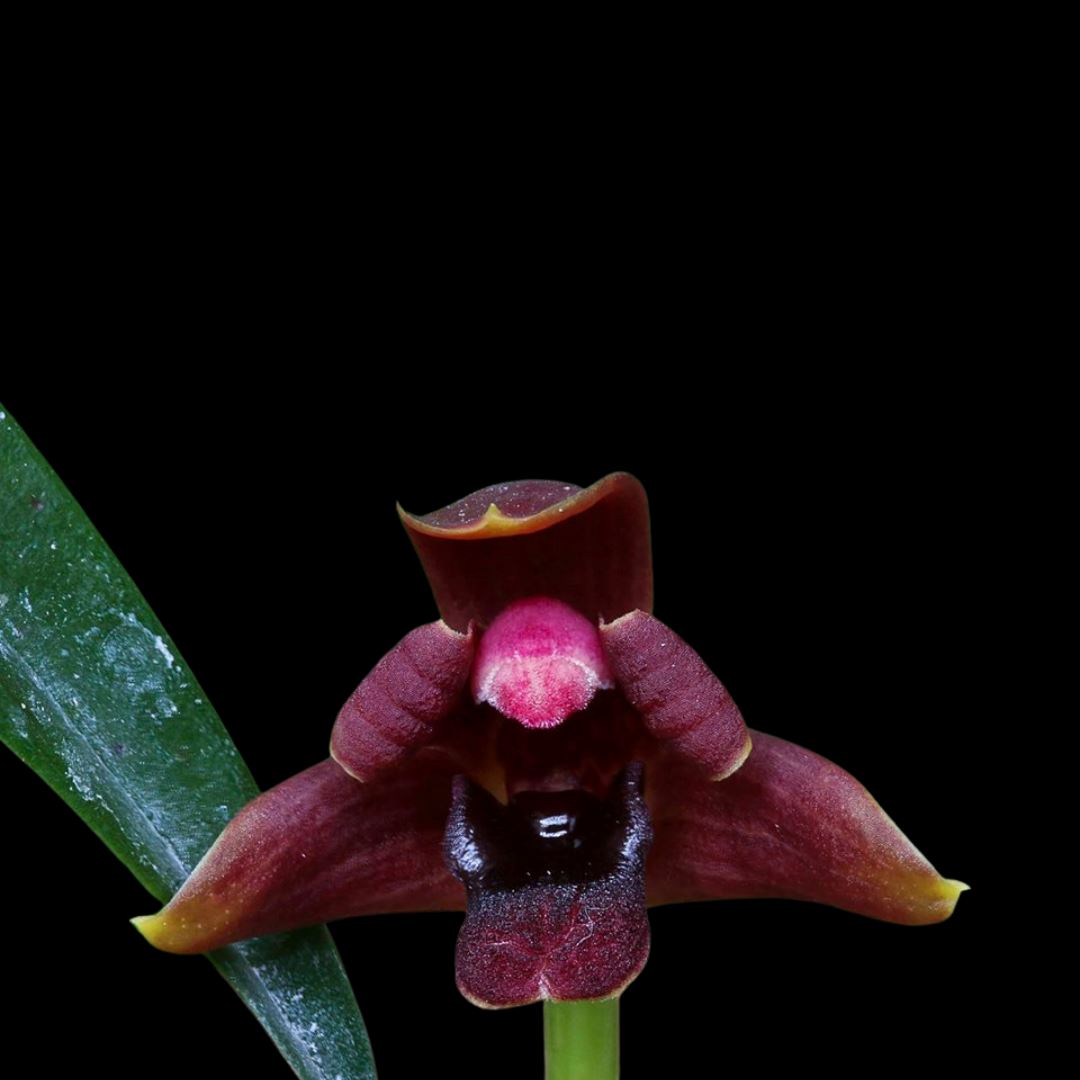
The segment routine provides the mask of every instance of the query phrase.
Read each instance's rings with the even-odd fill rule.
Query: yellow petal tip
[[[934,922],[945,920],[953,914],[959,897],[962,893],[969,890],[970,886],[963,882],[955,879],[939,878],[934,889],[935,896],[929,910],[933,912],[933,917],[926,921]]]
[[[140,916],[130,919],[131,923],[150,944],[158,948],[162,948],[161,940],[165,932],[163,913]]]
[[[211,940],[214,927],[205,921],[179,915],[166,907],[156,914],[136,917],[129,921],[152,946],[163,951],[180,954],[189,954],[203,952],[215,946],[216,942]]]
[[[724,780],[736,773],[746,761],[749,757],[753,749],[752,742],[749,731],[747,730],[744,742],[737,758],[726,770],[711,777],[712,782],[719,782]]]
[[[949,899],[954,907],[959,897],[963,892],[970,891],[970,886],[964,882],[954,879],[943,879],[943,886],[942,891],[946,898]]]

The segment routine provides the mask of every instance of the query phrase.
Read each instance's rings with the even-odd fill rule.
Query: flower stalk
[[[544,1001],[545,1080],[617,1080],[619,1073],[619,997],[596,1001]]]

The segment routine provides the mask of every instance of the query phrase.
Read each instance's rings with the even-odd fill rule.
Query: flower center
[[[567,604],[547,597],[532,597],[512,602],[492,622],[481,639],[472,670],[472,692],[477,703],[484,702],[528,728],[550,728],[588,706],[597,689],[613,687],[597,627]]]

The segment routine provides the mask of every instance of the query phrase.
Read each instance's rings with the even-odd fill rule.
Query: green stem
[[[619,1080],[619,999],[615,997],[607,1000],[595,1001],[544,1002],[544,1024],[546,1080]]]

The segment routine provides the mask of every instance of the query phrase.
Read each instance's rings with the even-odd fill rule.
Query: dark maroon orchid
[[[159,914],[134,920],[154,946],[181,953],[206,951],[240,939],[353,915],[465,908],[457,952],[457,986],[475,1003],[495,1008],[537,1001],[608,998],[619,993],[643,968],[650,944],[646,905],[716,898],[785,897],[821,902],[894,922],[922,925],[947,918],[965,885],[940,877],[852,777],[826,760],[783,740],[747,730],[731,697],[693,649],[653,616],[648,509],[644,491],[632,476],[614,473],[587,489],[539,480],[492,486],[424,518],[401,514],[431,584],[442,619],[412,631],[375,666],[342,708],[333,730],[330,758],[262,794],[237,815],[170,903]]]

